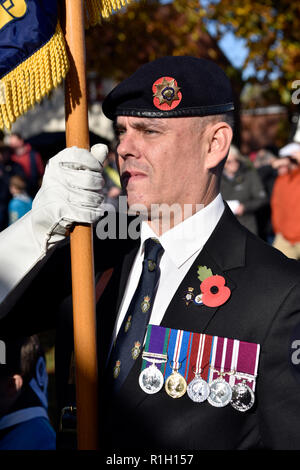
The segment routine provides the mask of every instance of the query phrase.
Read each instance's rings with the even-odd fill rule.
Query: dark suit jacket
[[[191,401],[186,395],[179,399],[172,399],[162,390],[154,395],[146,395],[137,384],[141,365],[141,357],[136,362],[116,400],[106,393],[104,367],[115,320],[134,258],[138,248],[138,242],[122,240],[119,244],[115,239],[99,243],[95,239],[95,266],[98,277],[109,267],[114,266],[113,275],[97,305],[97,317],[100,375],[102,448],[125,449],[133,448],[148,449],[206,449],[300,449],[300,373],[291,361],[291,343],[300,322],[300,263],[289,259],[253,235],[238,223],[227,206],[225,211],[213,233],[175,294],[162,320],[162,326],[259,343],[261,347],[254,406],[245,413],[239,412],[229,405],[223,408],[212,407],[208,402],[198,404]],[[49,317],[59,325],[58,336],[63,332],[63,350],[68,350],[68,342],[73,343],[67,332],[71,330],[71,301],[65,285],[69,275],[62,246],[51,258],[11,313],[0,324],[0,332],[16,330],[17,325],[22,331],[49,327]],[[197,265],[207,265],[216,274],[224,276],[231,291],[229,301],[217,308],[189,304],[188,308],[183,300],[188,286],[198,291]],[[60,365],[64,363],[63,353],[60,357]],[[43,302],[38,298],[43,291]]]

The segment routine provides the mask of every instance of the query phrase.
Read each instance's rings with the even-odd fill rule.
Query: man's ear
[[[221,162],[228,154],[233,135],[232,128],[225,122],[220,122],[213,125],[210,130],[210,145],[206,160],[206,169],[212,169],[218,166]]]

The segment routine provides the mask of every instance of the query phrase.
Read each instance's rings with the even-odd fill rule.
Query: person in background
[[[33,149],[29,143],[25,142],[21,135],[17,133],[12,133],[8,138],[8,142],[9,146],[13,149],[12,160],[17,163],[19,163],[23,167],[28,184],[28,192],[31,197],[34,197],[38,190],[40,186],[43,174],[44,174],[44,164],[40,154]]]
[[[267,195],[267,203],[261,207],[256,212],[256,218],[258,229],[258,236],[271,245],[274,239],[274,234],[271,219],[271,212],[270,201],[273,189],[274,183],[278,175],[276,167],[278,160],[278,149],[274,148],[263,148],[257,151],[256,156],[253,162],[253,165],[257,171]]]
[[[12,198],[9,202],[8,207],[8,211],[9,225],[10,225],[27,213],[32,207],[32,198],[27,194],[26,189],[26,180],[20,176],[16,175],[10,178],[9,188]]]
[[[273,246],[290,258],[300,259],[300,143],[290,143],[282,148],[279,152],[279,158],[276,164],[278,176],[274,184],[271,200],[271,211],[272,223],[275,236]]]
[[[232,211],[237,217],[241,224],[247,228],[252,232],[257,234],[256,211],[267,203],[267,195],[257,172],[255,169],[245,164],[239,151],[233,144],[230,148],[229,154],[225,164],[221,182],[221,193],[223,197],[229,205]]]
[[[34,335],[30,337],[4,340],[6,359],[0,363],[0,450],[56,450],[56,433],[50,424],[47,409],[48,405],[47,394],[48,379],[44,355],[38,337]]]
[[[112,205],[117,210],[119,206],[119,196],[124,192],[122,191],[120,179],[115,160],[115,154],[113,151],[109,151],[107,158],[104,164],[103,175],[104,181],[104,185],[103,192],[105,197],[103,202],[108,205]]]
[[[21,177],[25,178],[25,174],[23,169],[21,165],[11,160],[12,151],[10,147],[1,144],[0,149],[0,231],[4,229],[8,226],[8,205],[11,197],[9,189],[9,181],[11,177],[17,175]]]

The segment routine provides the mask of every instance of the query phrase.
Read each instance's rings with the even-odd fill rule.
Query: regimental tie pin
[[[138,341],[137,340],[134,344],[134,346],[131,350],[131,354],[133,359],[136,360],[139,356],[141,351],[140,346],[141,348],[141,343]]]
[[[125,330],[126,334],[129,329],[131,325],[132,316],[130,315],[127,320],[126,324],[125,325],[124,332]]]
[[[149,310],[150,306],[150,298],[149,296],[145,296],[141,304],[141,309],[143,313],[145,313]]]
[[[198,306],[203,305],[210,307],[218,307],[222,305],[230,298],[231,292],[229,288],[225,284],[225,277],[218,275],[213,275],[212,270],[204,266],[198,266],[197,274],[200,281],[200,293],[196,294],[194,292],[194,287],[188,287],[187,291],[183,299],[185,301],[186,307],[193,303]]]
[[[148,260],[148,270],[151,272],[155,270],[156,268],[156,263],[152,260]]]
[[[113,375],[114,379],[117,379],[118,375],[119,377],[120,372],[120,368],[121,364],[120,360],[118,360],[117,359],[116,364],[113,370]]]

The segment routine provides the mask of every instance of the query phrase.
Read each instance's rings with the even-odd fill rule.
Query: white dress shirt
[[[169,230],[163,233],[159,238],[146,222],[142,222],[141,231],[141,244],[132,267],[118,315],[113,336],[114,340],[121,326],[129,306],[131,300],[137,287],[142,270],[142,265],[144,254],[144,241],[151,237],[158,238],[164,250],[160,263],[160,277],[150,319],[151,324],[159,325],[165,313],[167,308],[179,286],[195,260],[215,228],[224,211],[224,204],[220,193],[211,203]]]

